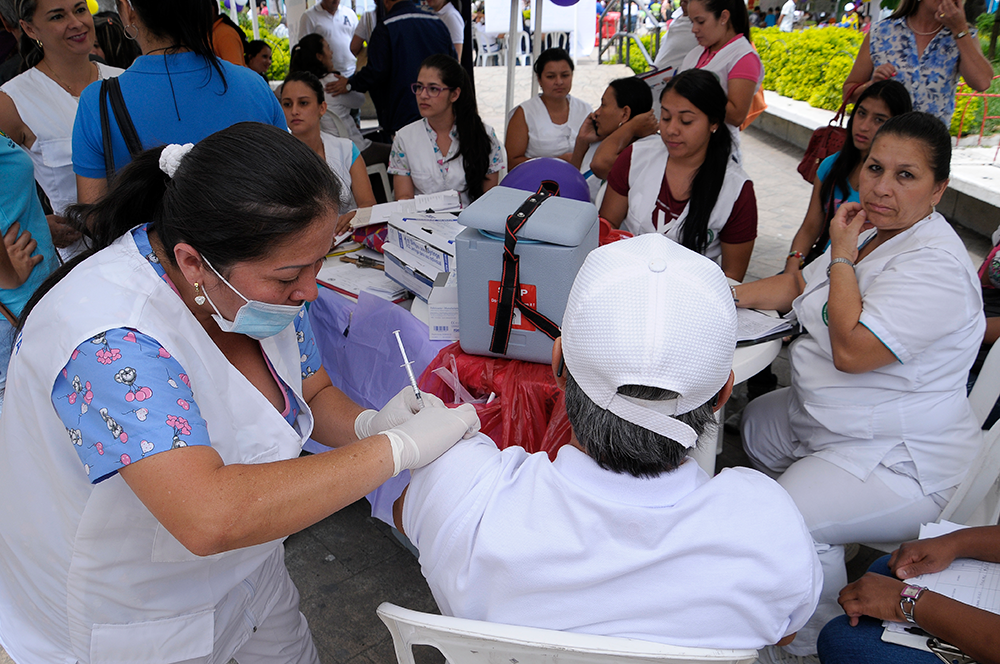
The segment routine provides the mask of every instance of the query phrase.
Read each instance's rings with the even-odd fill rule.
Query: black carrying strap
[[[123,98],[117,77],[112,77],[104,80],[101,85],[99,101],[105,163],[107,180],[110,184],[116,171],[115,167],[110,122],[108,111],[108,101],[110,101],[111,108],[132,160],[142,152],[143,148]]]
[[[547,180],[540,184],[538,192],[528,197],[518,210],[506,219],[503,266],[490,351],[499,354],[506,354],[513,321],[514,308],[519,309],[524,317],[550,338],[555,339],[560,336],[559,326],[536,310],[525,305],[521,297],[521,287],[519,275],[519,256],[515,254],[517,239],[516,234],[544,201],[553,196],[558,195],[559,187],[556,182]]]

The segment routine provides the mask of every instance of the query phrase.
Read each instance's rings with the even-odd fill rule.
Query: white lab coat
[[[653,135],[633,143],[629,175],[628,211],[623,224],[626,230],[636,235],[646,233],[659,232],[675,242],[681,243],[681,230],[689,210],[690,202],[679,217],[668,223],[661,219],[657,228],[653,223],[653,214],[656,207],[656,202],[665,173],[668,151],[659,135]],[[730,159],[727,163],[727,171],[718,198],[709,218],[708,229],[708,245],[703,253],[707,257],[721,264],[722,249],[719,234],[728,222],[733,208],[749,177],[737,163]]]
[[[16,661],[27,662],[174,662],[208,657],[232,624],[246,622],[243,609],[254,589],[246,579],[262,580],[259,572],[280,553],[281,540],[205,557],[195,556],[159,524],[118,474],[92,486],[50,401],[53,381],[79,343],[109,328],[130,327],[154,337],[185,368],[215,449],[227,464],[268,462],[296,457],[312,429],[312,414],[303,399],[298,346],[294,325],[260,344],[276,371],[297,396],[301,410],[295,430],[227,360],[184,304],[138,251],[130,233],[86,261],[45,296],[28,319],[10,364],[4,413],[0,421],[0,497],[9,508],[0,513],[0,638]],[[259,598],[261,611],[270,610],[277,598]]]
[[[827,319],[829,251],[802,272],[807,286],[792,306],[807,332],[791,345],[792,388],[798,405],[814,420],[810,425],[799,423],[794,433],[803,446],[796,455],[815,454],[864,480],[901,442],[912,460],[914,476],[927,496],[960,484],[981,445],[981,433],[966,397],[965,381],[986,329],[978,278],[962,242],[941,215],[936,212],[880,246],[856,265],[856,275],[864,306],[860,320],[900,361],[862,374],[845,374],[834,367]],[[862,242],[872,235],[872,231],[862,235]]]

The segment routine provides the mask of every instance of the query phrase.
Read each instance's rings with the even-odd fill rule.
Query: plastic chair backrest
[[[498,184],[503,181],[508,172],[508,158],[504,143],[500,143],[500,147],[502,162],[502,166],[499,175]]]
[[[483,57],[478,30],[473,27],[472,34],[473,62],[475,66],[483,66],[485,58]]]
[[[531,55],[532,51],[530,38],[527,32],[521,30],[518,34],[518,50],[515,55],[515,65],[531,65]]]
[[[969,395],[969,401],[978,422],[982,426],[1000,395],[1000,343],[995,343],[990,350],[980,371],[977,379]]]
[[[611,664],[619,662],[635,664],[647,663],[696,664],[707,662],[738,664],[750,664],[757,659],[757,651],[690,648],[672,646],[638,640],[573,633],[476,621],[417,612],[383,602],[376,611],[391,632],[398,662],[402,664],[413,664],[412,645],[429,645],[438,649],[451,664],[488,664],[496,662],[516,662],[520,664]]]
[[[942,512],[940,519],[973,526],[996,525],[1000,516],[1000,421],[985,434],[983,448],[974,462],[966,479],[960,484],[952,498]]]
[[[382,185],[382,189],[384,193],[384,201],[380,200],[379,202],[381,203],[394,201],[394,195],[390,185],[386,166],[381,163],[375,163],[366,167],[366,170],[369,176],[376,175],[380,178]]]

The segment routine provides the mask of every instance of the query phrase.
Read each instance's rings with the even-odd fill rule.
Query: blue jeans
[[[847,615],[842,615],[828,622],[819,634],[817,645],[819,658],[822,664],[940,664],[940,660],[934,654],[899,645],[882,642],[881,637],[883,630],[882,621],[863,616],[856,627],[851,627]],[[868,571],[884,575],[892,576],[887,564],[889,556],[885,556],[873,562]]]

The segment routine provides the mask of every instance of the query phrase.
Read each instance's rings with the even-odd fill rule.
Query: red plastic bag
[[[544,451],[553,459],[561,446],[570,440],[570,427],[565,411],[564,394],[557,386],[550,366],[535,363],[465,354],[457,342],[444,348],[425,370],[418,381],[421,389],[436,395],[449,404],[455,401],[454,391],[433,370],[442,367],[455,370],[462,385],[479,403],[473,403],[481,420],[481,432],[490,437],[501,450],[515,444],[531,453]],[[491,392],[496,396],[492,402],[484,403]]]

